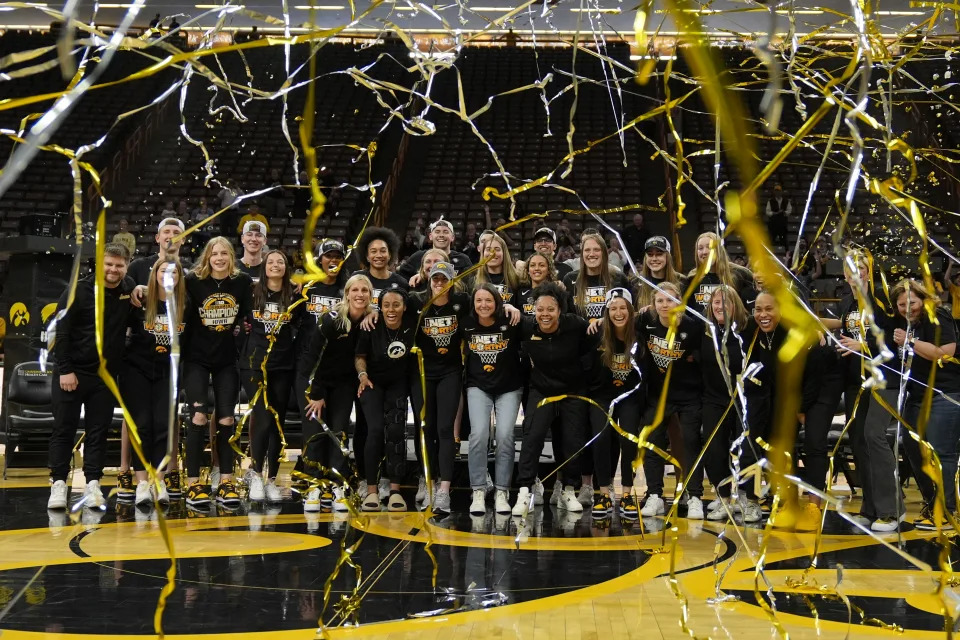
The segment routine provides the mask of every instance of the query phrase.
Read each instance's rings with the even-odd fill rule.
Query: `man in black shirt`
[[[534,234],[534,250],[549,256],[554,259],[558,280],[562,281],[564,277],[572,271],[571,267],[564,263],[556,261],[557,242],[556,233],[548,227],[544,226],[536,230]]]
[[[266,226],[260,222],[251,220],[245,223],[242,229],[241,240],[244,252],[238,268],[252,278],[255,283],[259,280],[259,276],[266,239]]]
[[[430,225],[429,238],[433,248],[447,252],[456,272],[460,273],[474,264],[467,255],[453,249],[455,234],[453,226],[451,222],[441,218]],[[419,272],[424,252],[423,250],[415,253],[404,261],[397,269],[398,274],[408,280],[410,287],[415,287],[419,285]],[[416,276],[416,281],[412,280]]]
[[[179,259],[185,272],[191,266],[188,260],[181,258],[179,254],[183,241],[172,242],[173,238],[183,233],[185,229],[184,223],[178,219],[173,217],[163,219],[160,223],[155,237],[158,247],[158,252],[149,256],[138,258],[129,263],[127,274],[137,285],[147,286],[151,270],[158,259]]]
[[[631,259],[636,263],[644,253],[644,248],[647,240],[651,237],[649,232],[645,227],[643,215],[638,213],[633,217],[633,225],[625,229],[621,235],[624,247],[629,253]]]
[[[82,408],[85,426],[84,473],[87,484],[82,504],[87,508],[104,509],[106,503],[100,487],[106,452],[107,431],[112,421],[115,399],[99,375],[100,357],[97,350],[95,320],[96,314],[95,275],[78,282],[72,306],[66,308],[69,292],[63,293],[57,311],[67,309],[56,325],[56,338],[53,350],[53,380],[52,400],[54,415],[54,426],[49,445],[49,461],[53,483],[47,509],[63,509],[67,507],[69,492],[66,482]],[[107,244],[104,257],[103,359],[112,376],[117,373],[122,360],[131,293],[134,283],[126,276],[129,257],[126,247],[118,244]]]

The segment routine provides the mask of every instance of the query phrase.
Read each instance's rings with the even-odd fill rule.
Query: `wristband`
[[[358,380],[362,379],[363,377],[367,377],[368,375],[366,371],[362,371],[358,372]]]

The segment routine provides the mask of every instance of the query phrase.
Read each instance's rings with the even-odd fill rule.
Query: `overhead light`
[[[622,13],[620,8],[609,8],[591,9],[575,8],[571,8],[570,11],[574,13],[595,13],[618,14]]]
[[[347,7],[343,5],[298,5],[293,7],[294,9],[303,10],[343,10]]]

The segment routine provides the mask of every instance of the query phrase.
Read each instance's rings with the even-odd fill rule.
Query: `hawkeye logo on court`
[[[144,329],[153,335],[155,342],[155,351],[160,354],[166,354],[170,345],[170,327],[168,315],[165,313],[158,313],[155,317],[154,322],[151,324],[144,320]],[[184,323],[178,323],[177,330],[178,335],[182,333],[184,328]]]
[[[661,373],[665,373],[670,363],[683,357],[685,350],[679,347],[681,343],[676,338],[672,344],[669,344],[666,339],[651,335],[648,339],[647,346],[653,358]]]
[[[468,347],[473,353],[477,354],[480,358],[483,365],[483,370],[487,372],[492,372],[495,368],[498,354],[506,350],[509,341],[505,339],[501,333],[494,334],[472,334]]]
[[[439,317],[429,317],[424,319],[422,330],[424,334],[430,337],[434,340],[438,353],[442,355],[447,353],[451,339],[458,329],[458,323],[457,316],[443,316]]]
[[[697,303],[702,307],[708,306],[711,297],[714,291],[719,288],[720,284],[701,284],[694,296]]]
[[[236,319],[239,310],[239,306],[236,300],[232,295],[225,293],[216,293],[207,297],[200,308],[199,313],[203,326],[219,332],[226,331],[232,327]]]
[[[312,314],[319,321],[320,316],[334,308],[342,299],[338,297],[315,295],[311,295],[306,306],[308,312]]]

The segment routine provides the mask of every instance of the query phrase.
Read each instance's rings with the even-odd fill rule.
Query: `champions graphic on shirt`
[[[666,339],[653,335],[649,336],[647,344],[649,351],[661,373],[666,373],[667,369],[671,362],[679,359],[683,357],[685,350],[680,348],[681,340],[686,339],[686,333],[681,333],[676,336],[672,344],[668,343]]]
[[[483,370],[487,372],[492,372],[495,368],[498,355],[502,352],[507,349],[509,341],[504,338],[502,333],[497,333],[493,334],[472,334],[468,347],[470,351],[476,354],[480,359],[483,364]],[[502,330],[507,329],[502,326]]]
[[[704,308],[708,306],[710,302],[710,299],[714,291],[721,286],[718,284],[700,284],[698,290],[694,293],[694,297],[697,304]]]
[[[587,318],[598,318],[602,317],[605,308],[606,300],[606,286],[586,287],[585,298],[585,306]]]
[[[319,322],[321,315],[333,309],[342,299],[338,297],[324,296],[312,294],[307,301],[306,308],[308,312],[314,316],[317,322]]]
[[[613,378],[613,384],[618,387],[623,386],[625,382],[633,370],[630,354],[626,353],[613,354],[612,361],[610,368]]]
[[[158,313],[155,317],[153,324],[151,325],[144,319],[144,329],[153,335],[156,344],[155,349],[157,353],[166,354],[170,345],[170,328],[168,315],[165,313]],[[182,322],[178,324],[177,331],[178,335],[182,333],[185,326]]]
[[[458,329],[458,319],[456,315],[449,316],[431,317],[424,318],[422,328],[423,333],[433,339],[436,345],[438,353],[442,355],[447,353],[451,338],[455,334]]]
[[[227,293],[218,293],[210,295],[204,299],[199,309],[199,313],[203,326],[218,332],[231,330],[239,311],[239,306],[235,297]]]
[[[254,320],[263,324],[266,335],[274,335],[286,325],[289,321],[289,314],[281,310],[279,304],[275,302],[264,302],[264,310],[254,310],[253,315]]]

